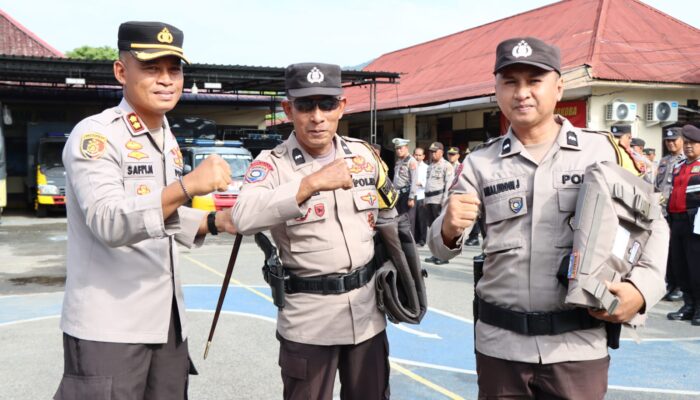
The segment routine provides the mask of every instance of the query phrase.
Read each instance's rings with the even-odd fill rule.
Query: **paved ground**
[[[277,343],[274,337],[275,309],[269,301],[269,291],[259,274],[263,256],[250,239],[244,240],[209,359],[202,361],[202,353],[232,242],[231,236],[208,239],[205,247],[191,251],[182,251],[182,274],[191,329],[190,350],[201,375],[192,379],[190,393],[192,399],[280,399],[281,386],[277,364]],[[4,355],[0,368],[0,399],[49,399],[56,389],[62,373],[61,335],[58,324],[65,274],[65,218],[58,216],[40,220],[23,215],[5,215],[0,226],[0,354]],[[472,258],[477,249],[467,249],[463,255],[444,266],[425,265],[430,274],[427,283],[431,309],[420,326],[389,326],[392,361],[391,390],[395,399],[471,399],[476,398],[471,311]],[[678,303],[661,303],[652,310],[648,326],[639,333],[641,340],[637,344],[626,330],[621,349],[612,352],[609,399],[681,399],[700,398],[700,330],[686,323],[666,321],[664,314],[678,307]]]

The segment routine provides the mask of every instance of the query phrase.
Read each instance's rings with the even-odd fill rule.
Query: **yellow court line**
[[[452,400],[464,400],[464,398],[434,383],[426,379],[410,370],[405,368],[394,362],[390,363],[392,369],[394,369],[401,373],[418,382],[444,395],[448,398]]]
[[[452,400],[464,400],[464,398],[426,379],[410,370],[403,367],[394,362],[390,362],[391,368],[424,385],[444,395]],[[203,263],[187,255],[182,256],[196,265],[221,277],[224,277],[225,275]],[[231,281],[235,284],[240,286],[265,299],[270,302],[273,302],[273,299],[265,294],[236,280],[231,277]]]
[[[261,297],[270,302],[273,302],[273,299],[265,294],[256,289],[244,284],[237,280],[232,277],[231,282],[242,287],[247,290]],[[196,265],[213,273],[223,278],[225,275],[203,263],[187,255],[182,255],[187,259]]]

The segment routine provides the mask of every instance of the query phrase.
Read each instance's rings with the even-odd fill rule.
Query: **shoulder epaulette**
[[[366,143],[368,143],[367,142],[361,139],[347,136],[341,136],[342,139],[347,141],[349,142]]]
[[[121,110],[117,107],[114,107],[103,110],[101,113],[90,116],[88,119],[102,125],[107,125],[117,120],[121,117]]]
[[[479,144],[475,146],[471,153],[484,149],[501,140],[505,137],[503,136],[497,136],[489,139],[485,142]]]
[[[604,130],[597,130],[585,128],[580,128],[582,131],[590,133],[595,133],[605,135],[612,135],[611,132]]]
[[[287,147],[283,142],[282,144],[278,144],[276,147],[271,150],[270,151],[272,155],[278,158],[281,158],[287,151]]]

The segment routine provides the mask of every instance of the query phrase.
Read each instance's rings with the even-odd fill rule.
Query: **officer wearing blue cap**
[[[63,331],[64,375],[55,397],[59,400],[92,399],[133,400],[181,400],[187,397],[188,371],[195,372],[189,361],[184,299],[179,277],[178,249],[176,242],[187,247],[200,246],[206,233],[235,232],[229,210],[208,214],[183,206],[194,196],[227,189],[231,173],[228,164],[218,156],[208,158],[187,175],[183,175],[184,160],[164,114],[177,105],[182,92],[183,82],[182,60],[187,62],[182,49],[183,33],[174,26],[159,22],[126,22],[120,26],[118,35],[119,59],[114,64],[115,79],[123,86],[123,98],[119,105],[87,118],[75,126],[64,148],[63,159],[66,168],[68,241],[66,286],[60,326]]]

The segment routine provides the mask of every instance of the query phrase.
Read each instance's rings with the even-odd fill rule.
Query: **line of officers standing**
[[[346,106],[339,65],[319,63],[291,64],[285,71],[286,98],[281,105],[295,129],[285,142],[260,154],[248,168],[236,207],[207,214],[185,206],[192,196],[227,190],[232,178],[228,164],[215,154],[186,174],[182,155],[164,115],[176,106],[183,90],[184,34],[179,28],[160,22],[125,22],[118,31],[119,58],[114,64],[114,75],[124,88],[121,104],[82,120],[73,130],[62,154],[67,176],[67,278],[60,326],[63,332],[64,374],[54,398],[60,400],[186,399],[189,375],[197,372],[189,357],[184,299],[177,246],[200,247],[206,235],[270,232],[289,280],[285,288],[285,306],[277,312],[279,363],[285,399],[332,399],[336,373],[341,381],[340,399],[389,399],[389,351],[385,314],[378,309],[374,276],[380,266],[375,256],[376,225],[395,218],[394,203],[398,194],[398,212],[415,209],[417,185],[403,183],[420,165],[408,158],[397,172],[395,189],[387,182],[387,167],[363,140],[338,135],[337,128]],[[664,294],[665,248],[647,247],[627,279],[607,286],[620,302],[614,312],[573,307],[564,303],[566,291],[556,277],[561,260],[571,254],[573,235],[570,224],[579,188],[571,177],[597,161],[619,162],[617,147],[608,134],[576,128],[553,110],[564,93],[559,49],[532,36],[503,40],[497,47],[493,73],[498,106],[511,123],[508,133],[477,149],[456,168],[442,157],[442,143],[431,144],[432,161],[422,192],[433,222],[425,239],[436,259],[447,260],[459,255],[478,217],[483,218],[486,261],[477,293],[493,322],[476,321],[475,344],[480,398],[543,398],[602,399],[606,392],[609,361],[604,323],[625,323],[647,312]],[[697,236],[689,236],[691,207],[697,208],[700,168],[697,159],[700,130],[684,127],[683,134],[693,142],[686,164],[674,167],[676,181],[687,181],[682,197],[680,185],[674,185],[669,207],[673,228],[686,228],[676,240],[683,249],[697,251]],[[665,241],[668,231],[663,221],[654,221],[650,243]]]

